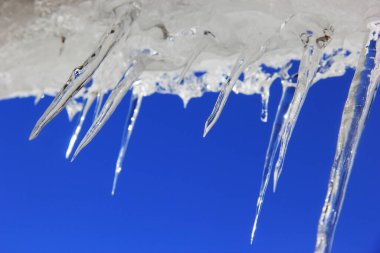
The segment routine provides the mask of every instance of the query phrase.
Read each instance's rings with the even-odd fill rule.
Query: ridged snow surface
[[[133,92],[116,167],[112,193],[115,193],[117,179],[121,171],[125,153],[144,97],[156,93],[178,94],[186,104],[192,98],[201,96],[205,92],[219,92],[219,97],[205,125],[204,136],[208,133],[216,123],[231,92],[261,95],[263,105],[261,120],[266,121],[270,87],[274,80],[280,78],[283,85],[283,93],[276,116],[264,163],[263,176],[251,240],[253,239],[268,183],[273,171],[275,188],[281,174],[288,143],[310,87],[319,80],[344,74],[347,68],[356,69],[342,117],[335,159],[333,165],[326,198],[318,228],[316,252],[330,252],[335,230],[359,140],[380,81],[380,42],[380,1],[376,0],[318,0],[144,0],[138,1],[116,0],[1,0],[0,8],[0,98],[10,98],[20,96],[36,96],[37,100],[45,94],[55,95],[55,99],[38,121],[30,136],[33,140],[48,122],[66,108],[71,117],[80,111],[81,116],[72,136],[66,155],[74,158],[95,136],[110,117],[128,91]],[[73,154],[74,147],[88,111],[95,104],[96,118]],[[103,96],[107,91],[111,92],[103,104]],[[83,105],[78,102],[77,98],[83,98]]]

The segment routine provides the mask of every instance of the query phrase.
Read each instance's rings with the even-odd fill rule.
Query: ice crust
[[[280,1],[224,0],[203,1],[183,0],[160,1],[156,0],[142,0],[141,5],[141,12],[136,21],[129,36],[118,44],[94,76],[94,88],[102,90],[109,89],[115,85],[127,66],[131,57],[136,51],[146,48],[155,49],[160,55],[158,61],[148,66],[141,77],[141,88],[146,95],[156,92],[177,94],[187,101],[193,97],[198,97],[208,91],[218,91],[221,83],[227,76],[238,55],[245,50],[259,46],[268,38],[276,34],[284,21],[293,14],[311,13],[317,17],[322,16],[332,24],[335,30],[334,39],[325,51],[325,55],[333,55],[339,48],[351,52],[348,56],[338,55],[332,58],[334,65],[325,72],[319,75],[317,79],[344,74],[346,67],[353,67],[357,61],[365,29],[365,19],[373,3],[369,1],[346,0],[342,1],[320,1],[302,0]],[[66,80],[73,67],[80,65],[96,46],[103,33],[114,23],[117,16],[114,9],[128,0],[101,1],[59,0],[3,0],[0,4],[0,58],[2,62],[0,66],[0,98],[46,94],[54,95]],[[262,64],[278,69],[293,59],[300,59],[302,52],[302,45],[296,38],[289,38],[286,43],[273,48],[246,70],[244,85],[237,85],[233,90],[238,93],[251,94],[260,92],[260,81],[269,78],[260,68]],[[215,34],[215,41],[211,42],[195,60],[184,79],[183,85],[178,85],[177,79],[191,54],[202,39],[202,33],[207,30]],[[200,79],[191,74],[195,71],[208,71]]]

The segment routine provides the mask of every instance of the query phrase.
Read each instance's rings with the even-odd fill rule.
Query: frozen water
[[[328,190],[318,229],[316,252],[330,252],[333,238],[359,139],[379,83],[379,38],[380,4],[378,0],[338,0],[334,1],[312,0],[273,0],[269,1],[249,0],[140,0],[2,0],[0,6],[0,98],[36,96],[36,104],[45,94],[56,96],[32,131],[30,138],[35,138],[45,125],[66,107],[70,118],[81,112],[78,124],[70,141],[66,157],[70,155],[91,104],[96,100],[94,121],[75,153],[73,158],[92,140],[112,114],[128,91],[133,88],[133,96],[115,172],[114,191],[134,125],[143,97],[154,93],[175,94],[181,97],[185,106],[191,98],[199,97],[206,92],[220,92],[214,108],[205,124],[204,135],[208,133],[218,120],[231,92],[246,94],[259,94],[262,99],[261,121],[267,122],[268,113],[267,108],[270,95],[270,86],[275,79],[281,78],[283,86],[283,95],[279,105],[264,163],[263,176],[251,240],[257,227],[258,219],[275,160],[274,173],[274,190],[281,174],[287,148],[299,114],[310,87],[319,80],[344,74],[347,68],[357,68],[343,114],[337,149]],[[299,73],[289,73],[290,63],[300,61]],[[103,97],[109,90],[111,93],[103,106]],[[85,106],[78,102],[78,97],[86,101]],[[362,45],[363,36],[367,41]]]

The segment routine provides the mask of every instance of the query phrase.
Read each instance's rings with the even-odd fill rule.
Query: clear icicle
[[[96,95],[94,93],[90,93],[87,98],[86,103],[82,111],[81,115],[79,119],[78,125],[77,125],[71,138],[66,152],[66,160],[69,157],[75,144],[75,143],[80,132],[88,111],[93,103]]]
[[[323,50],[331,38],[328,35],[318,38],[314,41],[315,37],[313,37],[311,32],[308,32],[301,35],[301,38],[305,45],[303,55],[300,63],[298,80],[297,81],[297,86],[294,92],[294,95],[287,111],[282,117],[284,120],[283,124],[280,129],[277,130],[281,138],[280,142],[275,136],[275,139],[271,139],[266,158],[263,174],[263,180],[258,199],[256,213],[253,227],[251,235],[251,243],[253,242],[254,236],[257,226],[258,219],[260,214],[265,194],[268,184],[272,167],[273,160],[278,148],[279,143],[281,143],[281,147],[275,170],[275,184],[276,184],[278,177],[276,179],[276,170],[279,171],[282,167],[283,161],[288,143],[298,117],[300,111],[305,100],[308,91],[312,84],[313,79],[318,69]],[[280,120],[276,115],[276,121]]]
[[[234,66],[229,77],[223,85],[213,109],[205,124],[203,137],[204,135],[204,138],[207,134],[215,124],[220,116],[228,97],[236,83],[240,75],[246,68],[249,64],[255,61],[261,57],[265,53],[266,47],[262,45],[259,49],[255,49],[247,53],[244,53],[239,57]]]
[[[104,94],[103,92],[99,92],[97,93],[96,104],[94,112],[94,116],[93,121],[95,121],[98,116],[100,112],[103,100]]]
[[[268,118],[268,111],[269,93],[269,88],[267,87],[268,88],[263,88],[261,95],[262,105],[261,115],[260,118],[262,122],[267,122]]]
[[[98,133],[105,123],[113,113],[132,85],[142,72],[144,68],[144,66],[141,59],[138,58],[131,63],[126,72],[120,80],[109,96],[102,109],[99,115],[93,123],[83,139],[79,145],[73,156],[72,161],[79,153],[95,136]]]
[[[204,51],[212,40],[213,39],[215,39],[215,36],[209,31],[204,31],[203,36],[201,40],[194,50],[190,57],[187,61],[184,68],[183,69],[179,76],[178,83],[179,84],[181,84],[184,80],[185,75],[186,75],[189,70],[191,66],[197,58],[201,53],[203,51]]]
[[[297,87],[295,91],[294,97],[290,105],[288,113],[286,115],[286,120],[283,127],[284,127],[283,131],[281,134],[281,145],[278,158],[275,166],[274,173],[274,192],[277,186],[278,180],[281,174],[286,153],[288,144],[290,139],[296,123],[300,112],[309,90],[313,83],[313,80],[317,72],[324,48],[326,47],[331,40],[331,37],[325,33],[325,36],[320,37],[315,40],[315,43],[307,43],[303,56],[301,60],[298,75]],[[324,31],[328,33],[331,31]],[[309,37],[305,40],[308,41]]]
[[[37,137],[37,136],[45,125],[50,121],[63,109],[70,99],[76,95],[81,88],[89,81],[91,77],[117,42],[126,34],[126,28],[130,26],[133,21],[132,15],[129,12],[104,35],[95,51],[90,55],[82,65],[74,69],[69,79],[68,80],[41,117],[36,124],[30,135],[29,139],[31,140]]]
[[[274,159],[278,149],[280,142],[281,135],[283,130],[284,122],[285,122],[289,107],[294,96],[295,90],[296,75],[290,79],[287,75],[286,79],[283,77],[282,83],[283,85],[282,96],[279,104],[277,110],[274,123],[273,123],[271,135],[268,147],[266,152],[266,156],[263,171],[261,186],[261,192],[264,194],[267,188],[271,174]]]
[[[330,253],[335,230],[337,224],[344,199],[347,186],[354,160],[359,140],[363,131],[377,90],[380,82],[380,21],[376,24],[373,23],[369,25],[370,30],[370,34],[363,47],[359,61],[349,92],[342,116],[335,156],[333,165],[331,171],[327,194],[320,218],[318,227],[318,231],[315,252],[322,253]]]
[[[122,167],[126,152],[133,130],[136,121],[139,113],[143,97],[142,95],[137,95],[132,92],[132,96],[131,98],[129,110],[125,123],[124,128],[121,145],[119,152],[115,170],[114,179],[112,189],[112,195],[114,195],[116,189],[118,178],[122,170]]]
[[[282,96],[277,111],[274,123],[272,128],[272,132],[266,154],[265,162],[263,172],[260,190],[260,194],[257,203],[257,207],[254,225],[251,236],[251,244],[252,244],[257,224],[265,194],[270,179],[273,163],[278,147],[280,143],[281,133],[283,129],[283,124],[285,121],[289,106],[295,92],[295,87],[291,86],[288,87],[284,86]]]

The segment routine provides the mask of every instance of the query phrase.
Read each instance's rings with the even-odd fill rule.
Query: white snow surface
[[[282,68],[291,60],[299,60],[302,54],[302,44],[296,31],[301,31],[296,27],[302,25],[317,33],[322,31],[323,24],[328,24],[334,27],[333,39],[325,51],[325,55],[333,55],[339,48],[348,53],[334,55],[332,66],[326,71],[317,75],[316,80],[344,74],[346,67],[355,67],[358,56],[366,31],[367,22],[380,16],[380,8],[379,1],[336,0],[332,1],[300,0],[172,0],[142,0],[135,4],[139,10],[139,14],[136,18],[127,37],[123,38],[112,50],[93,77],[94,81],[93,89],[106,90],[114,87],[127,67],[132,55],[144,49],[150,49],[158,52],[160,58],[147,65],[138,83],[145,96],[156,92],[178,94],[186,101],[193,97],[198,97],[207,91],[218,91],[221,83],[229,73],[238,56],[262,45],[269,39],[276,41],[261,58],[251,64],[246,73],[244,82],[239,82],[233,91],[248,94],[259,93],[262,85],[269,85],[274,78],[270,78],[261,68],[262,64],[275,68]],[[0,8],[0,98],[10,98],[20,96],[40,96],[44,94],[54,95],[66,81],[75,67],[81,65],[96,47],[101,37],[117,21],[119,6],[129,6],[129,0],[1,0]],[[184,85],[179,85],[178,76],[188,60],[203,38],[204,31],[210,31],[215,37],[202,51],[191,66],[184,79]],[[286,31],[282,41],[275,39],[285,21],[295,15],[304,15],[309,16]],[[193,71],[207,71],[202,77],[194,77]]]

